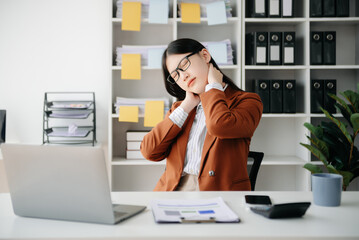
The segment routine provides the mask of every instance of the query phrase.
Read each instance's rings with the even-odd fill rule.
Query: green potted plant
[[[343,176],[343,190],[345,191],[348,186],[355,178],[359,176],[359,154],[358,149],[355,145],[355,139],[359,131],[359,83],[357,92],[350,90],[345,91],[340,93],[345,99],[340,98],[334,94],[327,94],[332,98],[336,100],[335,105],[336,109],[341,112],[346,121],[342,122],[327,111],[321,107],[321,109],[325,115],[330,121],[328,122],[322,121],[320,125],[316,126],[309,123],[304,123],[304,126],[310,131],[311,135],[306,137],[310,140],[311,144],[299,143],[305,147],[317,158],[323,163],[329,173],[339,174]],[[303,166],[313,174],[323,172],[319,166],[308,163]]]

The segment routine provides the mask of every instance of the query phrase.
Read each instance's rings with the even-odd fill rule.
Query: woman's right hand
[[[186,113],[188,113],[199,104],[200,100],[200,97],[192,92],[186,91],[186,96],[184,100],[183,101],[180,106],[181,106]]]

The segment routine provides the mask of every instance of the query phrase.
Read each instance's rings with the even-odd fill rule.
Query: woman
[[[194,39],[178,39],[169,44],[162,57],[162,65],[166,88],[169,93],[179,100],[173,104],[163,121],[156,125],[144,138],[141,145],[141,151],[144,157],[152,161],[160,161],[167,158],[166,169],[156,186],[154,191],[197,191],[246,190],[250,191],[251,187],[247,171],[247,159],[251,138],[260,120],[263,107],[260,99],[257,94],[242,91],[225,75],[221,72],[205,47]]]

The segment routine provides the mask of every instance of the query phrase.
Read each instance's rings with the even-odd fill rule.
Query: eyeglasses
[[[179,70],[183,72],[187,70],[191,64],[189,57],[197,53],[198,52],[194,52],[184,57],[179,63],[175,70],[171,72],[169,76],[167,77],[167,81],[171,83],[171,84],[175,84],[179,79],[180,75]]]

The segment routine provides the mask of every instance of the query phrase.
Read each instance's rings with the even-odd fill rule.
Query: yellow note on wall
[[[136,80],[140,80],[141,78],[141,55],[139,54],[122,54],[122,62],[121,79],[127,79]]]
[[[119,122],[138,122],[138,114],[139,110],[138,106],[119,106]]]
[[[200,23],[200,4],[194,3],[181,3],[181,18],[183,23]]]
[[[141,2],[123,2],[122,9],[122,30],[133,31],[140,31],[141,21]]]
[[[144,126],[147,127],[153,127],[161,121],[163,120],[164,112],[164,101],[146,101],[145,106]]]

